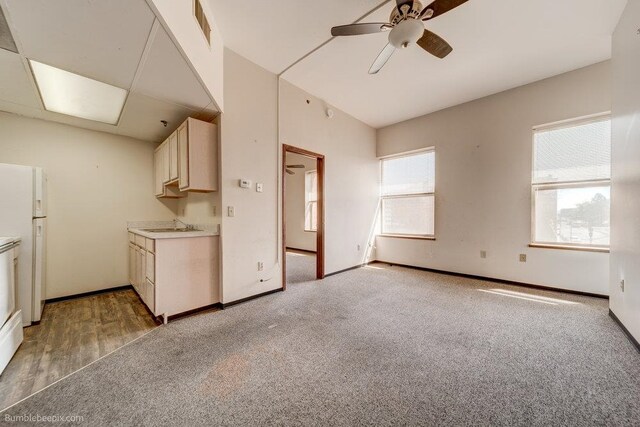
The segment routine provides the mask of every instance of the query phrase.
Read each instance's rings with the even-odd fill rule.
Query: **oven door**
[[[0,246],[0,327],[4,325],[5,323],[15,310],[15,278],[13,249],[16,245],[12,243]]]

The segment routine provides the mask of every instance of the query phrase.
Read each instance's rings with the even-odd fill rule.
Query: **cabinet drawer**
[[[145,247],[147,251],[155,253],[155,241],[156,240],[147,238],[146,240]]]
[[[146,254],[146,279],[151,282],[155,284],[155,255],[152,253],[147,251]]]
[[[146,242],[146,238],[142,236],[139,235],[135,235],[135,244],[140,247],[143,248],[145,248]]]

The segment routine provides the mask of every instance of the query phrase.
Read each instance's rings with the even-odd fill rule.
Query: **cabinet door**
[[[146,279],[152,283],[155,283],[155,256],[154,254],[150,252],[146,252]]]
[[[145,257],[146,251],[142,249],[138,249],[138,252],[140,260],[140,267],[138,279],[138,285],[140,289],[140,291],[144,292],[144,287],[146,284],[146,266]]]
[[[139,293],[139,289],[141,264],[141,260],[139,254],[138,248],[134,246],[134,255],[135,259],[134,272],[134,276],[132,281],[132,285],[133,285],[135,290]]]
[[[178,141],[177,130],[169,138],[169,143],[168,141],[169,149],[169,157],[170,165],[169,169],[171,182],[178,179],[179,173],[178,145]]]
[[[136,252],[135,247],[133,244],[129,244],[129,276],[128,276],[130,285],[133,285],[135,280],[136,274]]]
[[[146,282],[145,293],[145,302],[151,312],[155,314],[155,288],[154,284],[147,280]]]
[[[162,158],[160,150],[154,152],[154,184],[155,196],[159,197],[164,195],[164,189],[162,173]]]
[[[179,188],[182,189],[189,187],[189,150],[188,119],[179,127],[176,133],[177,135],[179,165]]]
[[[169,159],[170,154],[168,141],[163,144],[161,149],[162,155],[162,171],[163,183],[167,184],[170,180],[170,157]]]

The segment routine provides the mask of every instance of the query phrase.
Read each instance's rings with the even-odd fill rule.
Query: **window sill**
[[[528,247],[535,248],[550,249],[565,250],[582,251],[587,252],[610,253],[610,249],[606,247],[599,247],[577,246],[566,245],[554,244],[549,244],[531,243]]]
[[[386,234],[379,234],[378,237],[391,238],[405,239],[416,240],[427,240],[434,241],[436,240],[435,236],[430,236],[410,235],[406,235]]]
[[[311,233],[317,233],[317,230],[306,230],[305,228],[304,232]]]

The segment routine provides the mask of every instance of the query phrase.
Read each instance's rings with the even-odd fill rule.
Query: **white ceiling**
[[[285,73],[285,79],[374,127],[378,128],[609,59],[611,55],[611,35],[628,0],[471,0],[464,5],[427,23],[428,28],[445,38],[454,48],[454,52],[443,61],[431,56],[416,46],[396,53],[378,75],[370,76],[367,72],[374,59],[387,42],[387,34],[337,38]],[[330,37],[330,26],[349,23],[377,5],[379,1],[305,0],[282,0],[278,2],[231,2],[224,0],[210,0],[226,45],[256,63],[274,72],[279,72]],[[386,21],[394,3],[389,3],[362,21]]]
[[[330,27],[342,23],[351,23],[384,2],[384,0],[282,0],[274,1],[208,0],[221,33],[225,46],[230,49],[272,72],[278,74],[298,59],[330,38]]]
[[[91,129],[153,141],[161,141],[187,117],[212,118],[217,112],[205,90],[144,0],[120,0],[98,1],[76,0],[55,1],[45,0],[0,0],[18,49],[19,55],[0,48],[0,110]],[[50,112],[44,110],[26,58],[31,59],[126,89],[130,92],[118,125],[114,126]],[[160,120],[166,120],[170,123],[165,129]]]

